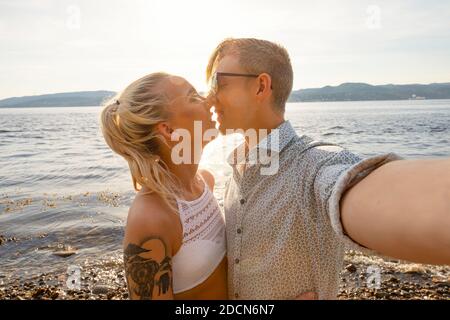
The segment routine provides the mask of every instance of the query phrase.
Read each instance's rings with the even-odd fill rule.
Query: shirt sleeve
[[[357,155],[345,149],[338,147],[341,151],[328,151],[322,147],[322,152],[328,152],[328,154],[324,159],[319,167],[314,180],[314,190],[316,201],[328,215],[333,229],[336,233],[344,242],[349,249],[355,249],[363,252],[367,254],[376,254],[376,253],[352,240],[345,232],[341,221],[340,200],[345,192],[376,169],[389,162],[404,159],[395,153],[388,153],[366,158],[364,159]]]

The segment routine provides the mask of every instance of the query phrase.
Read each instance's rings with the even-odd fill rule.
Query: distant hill
[[[293,91],[288,102],[340,101],[357,101],[380,100],[397,100],[420,99],[450,99],[450,83],[439,83],[424,85],[420,84],[400,85],[373,85],[362,83],[345,83],[338,86],[327,86],[322,88],[308,89],[302,89]],[[0,100],[0,107],[58,107],[81,106],[97,106],[109,98],[115,95],[115,92],[109,91],[85,91],[83,92],[59,93],[34,96],[17,97]]]
[[[312,89],[304,89],[293,91],[288,102],[302,102],[325,101],[356,101],[379,100],[397,100],[420,99],[450,99],[450,83],[439,83],[424,85],[420,84],[400,85],[373,85],[362,83],[345,83],[338,86],[327,86],[322,88]]]
[[[0,100],[0,108],[3,107],[58,107],[81,106],[97,106],[107,99],[115,95],[115,92],[109,91],[86,91],[82,92],[60,93],[33,96],[17,97]]]

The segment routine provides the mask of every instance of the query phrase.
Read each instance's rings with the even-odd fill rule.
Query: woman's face
[[[185,133],[189,132],[193,148],[194,146],[194,141],[200,141],[203,148],[209,141],[204,140],[209,140],[204,133],[210,134],[215,133],[216,137],[219,134],[215,127],[216,122],[212,120],[212,112],[210,111],[212,104],[206,99],[198,94],[194,87],[184,79],[173,75],[164,85],[164,89],[170,101],[169,106],[170,118],[168,122],[169,126],[178,133],[179,131],[183,136],[183,130]]]

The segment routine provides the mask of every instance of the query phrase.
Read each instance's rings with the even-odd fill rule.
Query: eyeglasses
[[[210,81],[210,90],[212,94],[216,94],[218,90],[218,76],[240,77],[255,78],[259,77],[259,75],[251,74],[228,73],[218,72],[215,72],[211,78]]]

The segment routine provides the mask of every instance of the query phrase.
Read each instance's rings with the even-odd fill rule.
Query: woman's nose
[[[216,101],[215,95],[211,94],[207,94],[209,95],[205,98],[205,105],[208,109],[208,110],[215,105]]]

